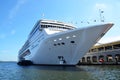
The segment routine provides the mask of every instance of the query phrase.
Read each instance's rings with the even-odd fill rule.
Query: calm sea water
[[[14,62],[0,62],[0,80],[120,80],[120,65],[105,65],[89,66],[84,66],[70,67],[54,66],[19,66]]]

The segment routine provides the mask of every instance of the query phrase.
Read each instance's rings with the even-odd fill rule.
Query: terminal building
[[[80,60],[79,64],[120,64],[120,41],[116,41],[114,42],[103,44],[97,45],[92,47],[86,55]]]

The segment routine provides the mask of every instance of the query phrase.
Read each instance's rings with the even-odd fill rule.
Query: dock
[[[93,46],[85,56],[83,57],[82,58],[79,62],[78,64],[97,64],[95,65],[100,64],[106,64],[104,65],[109,64],[109,65],[114,64],[120,64],[120,41],[116,41],[108,43],[97,45],[98,46]]]

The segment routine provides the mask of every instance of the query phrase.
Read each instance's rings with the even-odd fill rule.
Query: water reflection
[[[32,80],[36,79],[37,80],[74,80],[72,79],[77,80],[89,80],[87,79],[91,80],[95,80],[89,75],[91,74],[87,73],[88,72],[78,67],[68,67],[58,66],[60,67],[56,66],[31,66],[29,67],[21,67],[23,68],[19,69],[21,74],[22,80],[28,80],[26,79]],[[24,77],[22,77],[23,76],[24,74]]]

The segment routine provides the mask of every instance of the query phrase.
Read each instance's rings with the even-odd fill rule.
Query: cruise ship
[[[89,26],[82,28],[76,28],[76,27],[72,25],[67,23],[61,22],[54,20],[39,20],[35,25],[29,35],[27,40],[20,50],[19,49],[18,60],[18,64],[22,65],[25,64],[31,64],[48,65],[76,65],[79,61],[89,50],[94,44],[98,42],[113,25],[113,23],[104,23],[97,25]]]

